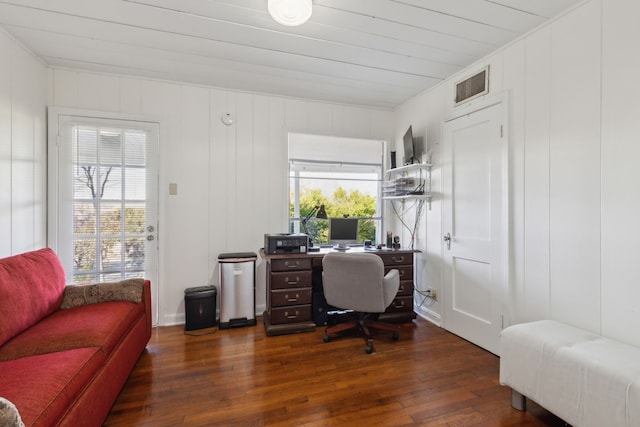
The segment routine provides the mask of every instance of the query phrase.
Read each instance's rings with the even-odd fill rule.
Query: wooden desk
[[[262,249],[259,254],[267,262],[266,273],[266,311],[262,314],[266,331],[268,336],[314,331],[317,325],[314,321],[314,301],[324,301],[324,297],[317,292],[322,292],[321,280],[322,258],[334,249],[323,248],[318,252],[311,252],[303,254],[289,254],[267,255]],[[366,250],[361,247],[350,248],[349,253],[372,253],[381,257],[385,266],[385,274],[392,269],[400,270],[400,286],[396,297],[392,303],[380,317],[380,321],[393,322],[407,322],[417,318],[413,308],[414,268],[414,254],[419,251],[402,249],[392,250]]]

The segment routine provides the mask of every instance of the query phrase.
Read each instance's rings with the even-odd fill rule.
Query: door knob
[[[451,250],[451,237],[450,233],[447,233],[443,238],[444,242],[446,242],[448,251],[449,250]]]

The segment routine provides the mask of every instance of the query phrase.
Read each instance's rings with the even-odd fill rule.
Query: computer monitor
[[[403,137],[404,159],[404,164],[406,165],[417,163],[416,152],[416,148],[415,141],[413,137],[412,126],[410,126],[406,132]]]
[[[350,244],[354,244],[358,243],[358,218],[329,218],[329,243],[335,246],[336,249],[348,249]]]

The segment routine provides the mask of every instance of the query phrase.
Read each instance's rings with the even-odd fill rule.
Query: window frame
[[[296,157],[291,157],[291,151],[287,154],[288,174],[288,185],[287,210],[288,214],[287,227],[290,232],[303,233],[302,224],[303,217],[300,212],[300,181],[306,178],[301,177],[301,172],[320,173],[374,173],[376,185],[376,211],[373,216],[357,217],[358,219],[374,221],[376,225],[375,242],[381,242],[384,226],[384,208],[382,190],[382,182],[385,176],[384,163],[384,151],[386,142],[378,139],[366,139],[344,138],[348,140],[364,141],[379,144],[379,162],[374,163],[368,162],[330,160]],[[350,181],[347,179],[335,178],[339,181]],[[293,205],[293,214],[289,213],[291,205]],[[323,138],[314,134],[313,138]],[[363,179],[355,179],[359,181],[368,181]],[[298,167],[291,167],[297,163]],[[335,137],[325,137],[331,139]],[[315,221],[315,217],[310,220]]]

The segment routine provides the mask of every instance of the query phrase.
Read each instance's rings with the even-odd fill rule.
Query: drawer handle
[[[404,285],[400,285],[398,291],[399,292],[403,292],[404,290]]]
[[[299,261],[292,262],[290,265],[290,261],[285,261],[285,266],[289,268],[295,268],[299,267],[300,263]]]
[[[400,257],[393,256],[392,259],[393,261],[397,263],[401,263],[404,262],[404,256],[400,256]]]
[[[402,301],[400,301],[399,304],[397,303],[394,304],[394,308],[399,309],[405,308],[404,307],[404,302]]]
[[[286,284],[291,285],[297,285],[300,281],[300,277],[298,276],[296,276],[295,280],[290,280],[289,277],[285,277],[285,280]]]
[[[299,298],[299,294],[296,294],[295,297],[291,297],[291,299],[288,294],[285,294],[285,299],[289,302],[297,302]]]
[[[400,277],[404,276],[405,273],[404,270],[399,270],[399,275]]]
[[[285,312],[285,317],[289,319],[294,319],[298,317],[299,313],[300,312],[296,310],[295,314],[290,315],[289,312]]]

